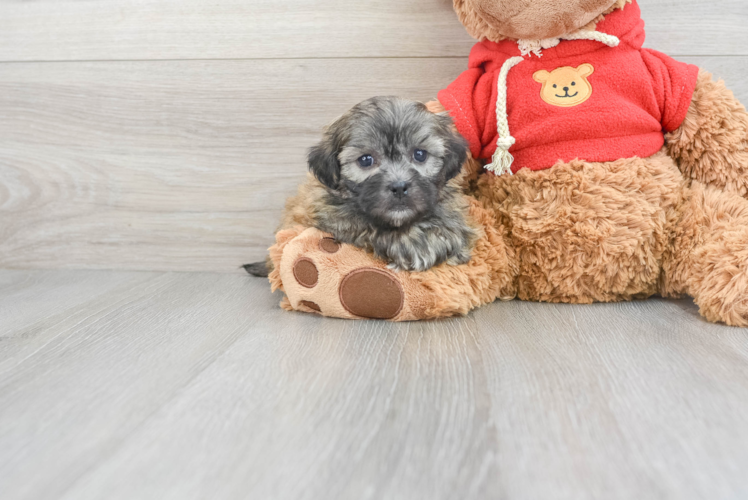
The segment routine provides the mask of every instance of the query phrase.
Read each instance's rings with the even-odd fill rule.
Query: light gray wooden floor
[[[739,499],[748,497],[748,330],[705,324],[690,301],[653,300],[627,304],[571,306],[514,302],[492,304],[462,319],[406,324],[341,321],[281,311],[264,281],[233,274],[79,271],[0,271],[0,497],[4,499],[484,499]]]

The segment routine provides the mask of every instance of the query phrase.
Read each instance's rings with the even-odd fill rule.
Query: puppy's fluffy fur
[[[338,241],[371,251],[378,257],[388,261],[392,269],[423,271],[441,263],[462,264],[469,260],[471,247],[476,236],[474,230],[466,221],[466,207],[456,182],[449,182],[458,175],[467,155],[467,144],[456,131],[449,116],[433,114],[422,103],[394,97],[376,97],[358,104],[327,128],[320,143],[311,149],[308,158],[309,168],[314,177],[300,187],[298,195],[288,200],[282,227],[297,225],[313,226],[332,234]],[[249,273],[257,274],[245,266]]]

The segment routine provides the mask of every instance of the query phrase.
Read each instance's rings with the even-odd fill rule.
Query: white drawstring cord
[[[514,159],[509,150],[516,142],[515,138],[511,136],[508,123],[507,102],[507,79],[509,71],[524,60],[520,55],[506,60],[501,68],[497,83],[497,96],[496,111],[498,136],[496,149],[491,162],[484,167],[499,176],[505,173],[513,174],[511,167]],[[598,41],[610,47],[615,47],[619,45],[620,41],[617,37],[596,31],[579,31],[574,33],[557,38],[538,40],[519,40],[518,44],[520,51],[523,56],[533,53],[538,57],[542,56],[542,49],[556,47],[562,40],[587,40]]]
[[[514,159],[508,150],[515,144],[515,140],[510,134],[507,109],[507,79],[509,70],[524,60],[523,57],[518,56],[509,59],[503,64],[498,78],[497,91],[498,91],[496,109],[497,127],[499,136],[495,153],[492,158],[492,162],[484,167],[488,170],[500,176],[506,173],[512,174],[511,167]]]
[[[602,32],[581,30],[561,37],[562,40],[587,40],[600,42],[610,47],[616,47],[620,44],[620,40],[616,37]]]

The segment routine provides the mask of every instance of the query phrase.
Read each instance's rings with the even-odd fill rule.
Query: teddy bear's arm
[[[700,70],[697,83],[687,115],[680,127],[666,136],[668,153],[675,159],[684,175],[691,179],[722,188],[736,191],[744,197],[748,197],[748,115],[745,108],[725,85],[723,81],[714,81],[711,74],[704,70]]]

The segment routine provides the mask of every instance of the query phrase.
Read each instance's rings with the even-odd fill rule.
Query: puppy
[[[452,265],[468,262],[476,233],[466,220],[466,206],[456,182],[449,182],[459,174],[467,155],[467,144],[454,128],[449,116],[433,114],[421,103],[395,97],[376,97],[358,104],[327,128],[320,143],[311,149],[308,158],[309,168],[314,177],[301,187],[297,196],[289,200],[281,227],[290,227],[297,224],[310,225],[332,234],[337,241],[362,248],[389,262],[393,270],[423,271],[445,262]],[[243,266],[250,274],[266,276],[268,270],[264,263]]]

